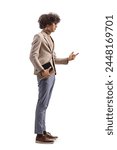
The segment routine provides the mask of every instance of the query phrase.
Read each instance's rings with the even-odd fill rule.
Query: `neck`
[[[51,34],[51,31],[47,29],[43,29],[44,32],[49,35]]]

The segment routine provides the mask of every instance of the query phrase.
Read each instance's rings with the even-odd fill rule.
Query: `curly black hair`
[[[50,24],[55,23],[56,24],[60,22],[60,18],[57,14],[53,13],[48,13],[50,14],[44,14],[40,16],[38,21],[39,25],[40,28],[43,29],[48,25],[52,25]]]

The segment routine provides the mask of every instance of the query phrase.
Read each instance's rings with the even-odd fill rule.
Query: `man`
[[[52,92],[55,80],[56,71],[55,64],[68,64],[69,61],[74,60],[77,54],[74,54],[73,52],[66,58],[57,58],[55,53],[54,50],[54,42],[51,36],[50,37],[51,33],[55,31],[57,27],[57,25],[60,21],[60,19],[58,15],[53,13],[48,13],[50,14],[44,14],[40,16],[38,21],[39,25],[42,30],[41,32],[35,35],[32,44],[32,46],[30,54],[30,59],[32,63],[34,66],[34,74],[37,75],[38,84],[39,92],[38,99],[35,116],[35,127],[36,141],[38,143],[53,143],[55,139],[59,138],[57,136],[53,136],[48,132],[46,130],[45,122],[46,110],[48,106]]]

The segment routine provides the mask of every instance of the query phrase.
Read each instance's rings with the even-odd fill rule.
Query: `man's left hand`
[[[74,52],[73,52],[69,55],[68,60],[69,61],[70,61],[74,60],[79,53],[74,54]]]

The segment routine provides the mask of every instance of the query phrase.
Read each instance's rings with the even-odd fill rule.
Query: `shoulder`
[[[39,34],[35,34],[33,39],[41,39],[42,37],[41,33],[37,33]]]
[[[42,38],[40,33],[34,35],[32,44],[39,43],[37,42],[41,42]]]

